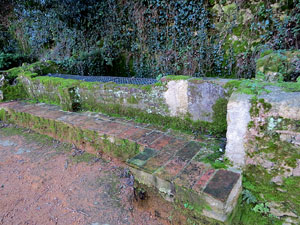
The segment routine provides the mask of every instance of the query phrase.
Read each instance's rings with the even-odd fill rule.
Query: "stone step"
[[[11,122],[50,136],[62,141],[71,143],[91,153],[102,152],[122,160],[127,163],[135,177],[139,182],[158,189],[166,200],[178,203],[190,210],[197,216],[204,216],[224,222],[230,214],[235,206],[241,190],[241,176],[239,172],[222,169],[214,169],[210,164],[204,163],[203,159],[214,153],[209,147],[211,142],[218,142],[213,139],[197,140],[187,135],[178,135],[158,129],[146,124],[140,124],[120,118],[113,118],[97,113],[84,113],[64,112],[57,106],[42,104],[32,104],[21,102],[10,102],[8,103],[0,103],[0,119]]]

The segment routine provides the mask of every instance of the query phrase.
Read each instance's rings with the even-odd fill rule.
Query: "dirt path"
[[[133,224],[141,225],[168,224],[181,224],[182,220],[170,206],[159,198],[150,197],[147,203],[136,200],[133,189],[133,182],[126,169],[119,162],[101,158],[97,158],[73,148],[69,144],[60,143],[53,139],[22,129],[9,126],[0,128],[0,224],[10,224],[17,225],[26,224],[31,225],[35,224],[39,225],[56,224],[69,225],[73,224],[102,225]]]

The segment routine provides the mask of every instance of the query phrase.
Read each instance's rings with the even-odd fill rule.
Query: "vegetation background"
[[[299,0],[246,1],[242,0],[231,1],[227,0],[182,0],[175,1],[157,0],[109,0],[103,1],[86,0],[0,0],[0,71],[19,65],[23,62],[32,62],[37,60],[50,59],[60,63],[65,69],[67,73],[86,75],[103,75],[149,77],[155,77],[169,74],[178,75],[232,77],[250,78],[255,76],[255,60],[264,49],[299,49],[300,43],[300,4]]]

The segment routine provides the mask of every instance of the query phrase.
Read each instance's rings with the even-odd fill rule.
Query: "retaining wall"
[[[39,76],[33,73],[20,73],[19,79],[32,99],[36,99],[48,103],[53,103],[61,105],[64,109],[68,110],[75,111],[81,108],[91,110],[106,107],[116,107],[136,109],[149,114],[157,114],[163,116],[186,118],[187,117],[194,121],[202,121],[213,122],[213,107],[216,103],[218,99],[226,97],[226,90],[223,86],[229,81],[224,79],[196,79],[187,77],[177,80],[172,79],[172,76],[163,78],[163,81],[152,85],[117,84],[112,82],[107,83],[95,82],[88,82],[44,76]]]

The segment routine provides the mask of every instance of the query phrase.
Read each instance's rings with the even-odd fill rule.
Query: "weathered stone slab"
[[[163,151],[159,151],[155,156],[151,158],[144,164],[143,168],[145,171],[149,171],[151,173],[155,172],[155,171],[161,167],[173,157],[173,155],[167,152]]]
[[[185,167],[181,173],[175,180],[174,182],[179,185],[184,186],[190,188],[201,178],[208,166],[203,163],[202,163],[195,161],[191,161],[190,164]]]
[[[272,93],[264,94],[260,95],[258,98],[264,99],[266,102],[272,105],[269,114],[275,116],[279,116],[285,118],[296,120],[300,120],[300,92],[285,92],[279,89],[280,90],[274,91],[270,92]]]
[[[187,162],[178,157],[174,157],[164,166],[155,172],[155,175],[165,180],[172,181],[176,176],[187,164]]]
[[[160,138],[163,134],[161,132],[153,131],[152,132],[148,134],[145,136],[144,136],[138,140],[138,143],[142,145],[146,145],[147,146],[154,142],[156,140]]]
[[[191,141],[193,142],[190,142],[183,148],[176,153],[176,157],[180,158],[181,160],[186,161],[190,160],[201,150],[202,146],[200,143]]]
[[[240,175],[236,173],[229,171],[224,170],[220,170],[216,172],[216,173],[204,190],[204,193],[208,194],[217,199],[223,202],[225,202],[226,201],[234,186],[240,177]]]
[[[147,148],[145,148],[144,151],[135,156],[129,160],[128,159],[128,163],[135,165],[139,167],[141,167],[145,165],[146,161],[157,154],[157,151],[153,149]]]

